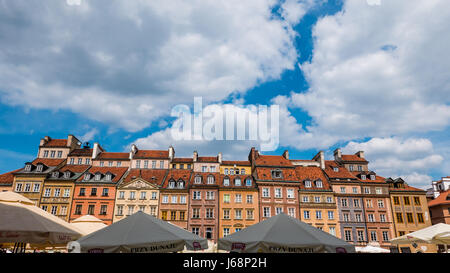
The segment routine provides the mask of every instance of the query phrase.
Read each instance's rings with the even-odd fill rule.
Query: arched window
[[[224,186],[229,186],[230,182],[229,178],[227,177],[225,177],[223,182]]]
[[[210,184],[214,184],[215,181],[214,176],[210,175],[207,177],[207,183]]]
[[[318,188],[322,188],[323,186],[322,180],[319,179],[315,181],[316,187]]]
[[[246,186],[252,186],[252,179],[251,178],[247,178],[246,181]]]
[[[235,186],[241,186],[241,179],[238,177],[236,177],[235,180]]]
[[[201,176],[196,176],[195,179],[194,183],[195,181],[195,184],[201,184],[202,180]]]

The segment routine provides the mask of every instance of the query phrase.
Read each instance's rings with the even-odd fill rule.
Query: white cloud
[[[193,96],[202,96],[209,101],[220,101],[235,92],[243,92],[264,81],[279,78],[284,70],[294,68],[297,57],[294,41],[296,35],[291,26],[301,18],[305,12],[289,12],[288,19],[272,17],[272,9],[278,2],[274,0],[256,0],[240,1],[236,0],[152,1],[137,0],[133,1],[81,1],[80,5],[67,5],[63,0],[50,4],[40,1],[1,1],[0,6],[0,41],[2,48],[0,55],[0,97],[3,103],[42,109],[66,109],[82,115],[88,118],[131,131],[137,131],[148,126],[154,120],[169,113],[171,105],[182,103],[192,103]],[[295,8],[297,3],[291,3],[290,7]]]
[[[430,185],[432,178],[427,174],[430,170],[440,168],[444,160],[443,156],[436,152],[431,141],[427,139],[419,139],[413,138],[403,139],[395,137],[393,138],[374,138],[366,142],[359,143],[357,142],[349,142],[346,146],[342,148],[342,152],[348,154],[352,154],[358,151],[364,151],[366,159],[369,161],[369,168],[378,174],[387,177],[403,177],[407,183],[420,187],[426,187]]]
[[[87,131],[84,135],[80,137],[80,140],[83,142],[88,142],[94,139],[94,138],[99,132],[97,128],[92,128],[91,130]]]
[[[394,0],[381,2],[380,5],[369,5],[364,1],[354,1],[350,0],[345,2],[342,12],[319,19],[313,30],[314,44],[312,61],[300,65],[310,86],[306,93],[292,93],[287,104],[291,107],[300,107],[312,117],[312,125],[306,128],[306,133],[298,139],[306,147],[325,148],[337,142],[368,137],[390,137],[394,135],[406,135],[412,133],[445,130],[450,124],[450,85],[447,81],[450,77],[450,56],[447,51],[450,46],[450,36],[441,34],[450,31],[450,13],[447,0],[413,1]]]

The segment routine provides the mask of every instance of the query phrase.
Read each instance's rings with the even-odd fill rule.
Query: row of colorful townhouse
[[[24,195],[43,209],[67,221],[71,221],[83,215],[90,214],[109,224],[119,220],[140,210],[214,241],[280,213],[285,213],[356,245],[363,246],[371,242],[378,242],[381,247],[391,248],[390,239],[431,225],[425,191],[410,186],[401,179],[386,179],[369,170],[368,162],[361,151],[353,155],[342,155],[340,148],[335,151],[333,160],[325,160],[324,153],[320,151],[312,160],[295,160],[289,158],[289,152],[285,151],[281,156],[260,154],[255,148],[251,149],[247,161],[224,161],[221,154],[211,157],[199,157],[196,151],[191,158],[176,158],[173,146],[166,150],[140,150],[134,144],[129,153],[106,152],[98,143],[82,146],[76,137],[69,135],[68,139],[54,139],[47,137],[41,140],[37,158],[32,162],[27,162],[23,168],[0,176],[1,190],[9,189]]]

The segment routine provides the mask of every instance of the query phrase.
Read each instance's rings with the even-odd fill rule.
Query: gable
[[[152,183],[146,181],[140,178],[137,178],[127,183],[120,186],[119,187],[119,188],[124,189],[158,189],[158,186]]]

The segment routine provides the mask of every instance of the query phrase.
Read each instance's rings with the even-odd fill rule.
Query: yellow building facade
[[[248,161],[223,161],[220,165],[220,174],[227,175],[251,175],[251,163]]]

